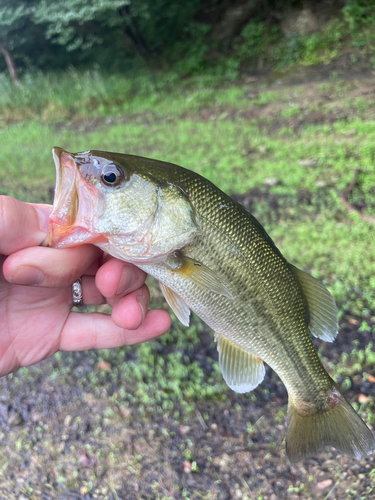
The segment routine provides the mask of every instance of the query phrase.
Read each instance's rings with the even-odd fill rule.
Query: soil
[[[330,449],[313,458],[292,465],[285,456],[285,442],[287,393],[276,373],[267,367],[265,380],[253,393],[242,395],[227,390],[223,400],[201,400],[192,402],[193,411],[187,412],[180,401],[173,401],[173,409],[157,412],[140,403],[141,395],[135,395],[134,403],[120,408],[113,401],[123,381],[115,378],[112,364],[102,360],[100,354],[95,352],[64,353],[27,370],[0,380],[0,500],[52,499],[69,500],[105,499],[110,500],[165,499],[223,500],[246,499],[258,500],[329,499],[371,499],[375,497],[375,454],[357,462]],[[352,353],[354,339],[358,349],[364,349],[373,339],[373,334],[360,328],[363,318],[345,316],[341,320],[339,337],[332,345],[313,339],[329,371],[331,364],[340,364],[342,353]],[[354,371],[345,375],[351,386],[346,392],[347,400],[358,404],[360,413],[370,412],[375,395],[375,366],[366,367],[366,378]],[[207,358],[217,359],[216,347],[210,330],[204,329],[200,342],[189,354],[190,361],[204,366]],[[264,191],[257,189],[235,199],[251,209],[252,204],[261,200],[276,212],[282,200]],[[297,96],[301,105],[325,98],[317,83],[308,82]],[[352,91],[356,95],[368,95],[373,92],[373,79],[367,71],[358,73],[362,78]],[[276,128],[286,124],[277,122],[277,105],[262,106],[262,114],[271,118],[266,126]],[[313,122],[335,121],[341,117],[336,107],[334,114],[309,114],[302,119]],[[164,347],[158,350],[159,357],[167,356],[174,348]],[[301,118],[291,117],[289,125],[298,130]],[[209,118],[210,110],[201,110],[201,119]],[[235,119],[241,111],[227,110]],[[338,69],[325,67],[327,75]],[[301,193],[301,197],[306,200],[310,193]],[[366,323],[374,327],[370,316]]]
[[[119,413],[110,401],[108,390],[99,391],[88,383],[82,388],[53,381],[54,361],[47,360],[39,365],[37,374],[32,367],[28,376],[1,379],[0,415],[2,450],[0,462],[0,499],[46,499],[76,500],[103,499],[217,499],[228,500],[240,498],[277,500],[290,499],[372,499],[374,494],[372,486],[375,457],[354,461],[330,449],[314,458],[291,465],[285,455],[285,444],[287,392],[274,371],[268,368],[264,382],[250,395],[240,395],[228,390],[228,396],[225,402],[196,401],[194,412],[180,420],[162,414],[137,417],[136,404]],[[358,339],[360,348],[364,348],[372,339],[371,332],[359,333],[360,318],[346,318],[342,323],[339,336],[334,345],[314,340],[326,362],[338,363],[342,352],[351,352],[353,339]],[[345,393],[348,401],[357,402],[361,395],[372,400],[375,396],[375,368],[369,371],[370,381],[363,382],[359,376],[352,376],[352,387]],[[195,359],[200,361],[206,357],[218,358],[211,334],[206,330],[195,350]],[[63,353],[62,363],[69,355],[87,374],[92,368],[92,353],[83,352],[72,355]],[[78,478],[79,487],[69,487],[70,475]],[[117,414],[106,422],[109,405]],[[190,443],[190,458],[181,452]],[[158,354],[165,357],[171,350],[166,348]],[[106,447],[112,452],[112,460],[105,452]],[[29,443],[29,448],[20,446],[22,441]],[[97,435],[98,426],[106,432]],[[173,408],[180,409],[176,402]]]

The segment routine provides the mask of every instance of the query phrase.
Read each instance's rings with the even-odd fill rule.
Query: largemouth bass
[[[340,389],[325,370],[314,348],[310,333],[326,341],[334,341],[338,328],[336,305],[330,293],[315,279],[287,262],[259,222],[241,206],[200,175],[173,164],[131,155],[94,151],[72,154],[55,147],[53,153],[57,174],[54,206],[50,221],[49,242],[51,247],[62,248],[90,243],[96,245],[113,256],[136,265],[158,280],[167,302],[184,325],[189,325],[189,315],[192,310],[215,331],[219,355],[219,363],[225,380],[231,389],[242,393],[253,390],[265,377],[264,361],[277,372],[287,389],[289,397],[288,407],[287,454],[292,462],[314,455],[329,445],[357,460],[368,455],[375,450],[375,437],[344,397]]]

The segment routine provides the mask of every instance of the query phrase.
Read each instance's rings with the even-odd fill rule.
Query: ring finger
[[[82,295],[82,299],[83,305],[100,305],[106,303],[106,299],[97,288],[95,282],[95,277],[93,276],[83,275],[81,279]]]

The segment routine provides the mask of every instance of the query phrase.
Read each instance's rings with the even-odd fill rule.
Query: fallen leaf
[[[318,483],[317,484],[317,488],[320,489],[324,489],[332,485],[333,482],[332,479],[327,479]]]
[[[106,371],[110,371],[111,367],[111,364],[109,362],[103,361],[101,361],[97,363],[97,368],[98,366],[99,370]]]
[[[120,410],[121,416],[126,419],[127,418],[131,415],[131,410],[129,408],[125,407],[121,407]]]
[[[79,458],[79,460],[82,466],[86,468],[90,468],[94,466],[95,464],[95,458],[90,456],[85,453],[86,454],[82,454]]]
[[[349,318],[348,322],[353,325],[357,325],[358,324],[358,320],[357,320],[354,318]]]
[[[374,383],[375,383],[375,377],[372,375],[368,373],[366,373],[366,377],[369,382]]]
[[[189,426],[184,425],[180,425],[180,428],[179,429],[181,434],[184,435],[188,433],[190,431],[191,427]]]
[[[370,400],[366,395],[362,394],[361,393],[358,397],[359,404],[360,403],[368,403]]]
[[[190,462],[186,460],[183,463],[183,468],[184,472],[189,473],[192,471],[192,466],[191,462]]]

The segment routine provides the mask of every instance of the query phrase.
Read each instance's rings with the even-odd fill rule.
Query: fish
[[[52,151],[57,173],[54,202],[48,234],[49,247],[66,248],[91,243],[117,258],[133,264],[158,280],[166,301],[182,324],[188,327],[191,310],[215,331],[219,362],[224,379],[230,388],[239,393],[253,391],[265,377],[265,363],[279,375],[288,392],[286,452],[291,463],[316,455],[329,445],[354,459],[366,457],[375,450],[375,440],[373,434],[345,398],[340,388],[325,370],[315,350],[311,335],[328,342],[333,341],[338,333],[337,305],[328,290],[313,277],[289,263],[283,256],[263,227],[247,210],[199,174],[174,164],[133,155],[93,150],[72,154],[56,146]]]

